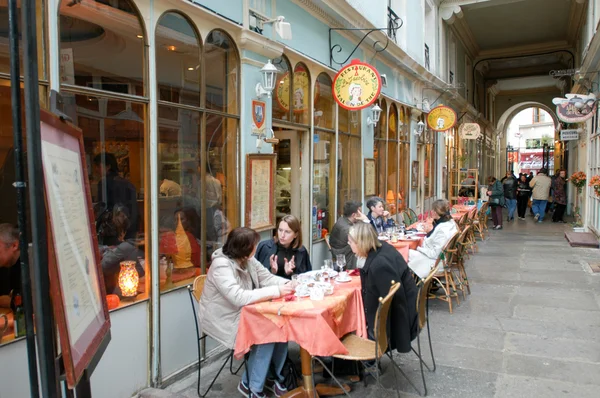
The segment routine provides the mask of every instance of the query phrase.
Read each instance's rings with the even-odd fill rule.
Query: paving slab
[[[497,382],[495,398],[530,398],[534,397],[555,398],[564,398],[568,397],[579,398],[598,398],[598,387],[594,385],[584,385],[561,381],[543,378],[528,377],[509,375],[500,375]]]

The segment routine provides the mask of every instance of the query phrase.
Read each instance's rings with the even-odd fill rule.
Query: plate
[[[336,282],[345,283],[352,281],[352,278],[348,277],[347,279],[342,279],[338,278],[337,277]]]
[[[303,276],[309,277],[313,279],[315,279],[317,275],[323,272],[322,268],[321,270],[315,270],[306,272],[302,274],[299,275],[301,276],[305,275]],[[334,270],[328,270],[329,276],[332,277],[336,277],[338,274],[338,272]]]
[[[389,239],[388,237],[384,236],[378,236],[378,239],[381,241],[388,241]]]
[[[293,294],[297,297],[302,298],[308,297],[310,296],[310,292],[306,292],[302,294],[298,293],[300,292],[296,292]]]

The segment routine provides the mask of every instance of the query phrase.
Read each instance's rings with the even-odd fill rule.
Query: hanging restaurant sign
[[[427,117],[427,124],[429,128],[435,131],[445,131],[450,129],[456,125],[457,119],[457,115],[455,111],[451,108],[446,106],[441,105],[436,107],[430,111]]]
[[[592,94],[588,95],[574,94],[566,94],[564,98],[554,98],[552,103],[556,104],[556,112],[559,119],[564,122],[569,123],[576,123],[583,122],[591,118],[595,114],[597,101],[595,96]]]
[[[381,78],[377,70],[372,66],[357,59],[355,59],[348,65],[342,68],[335,76],[332,87],[333,95],[337,103],[342,107],[348,110],[354,111],[363,109],[369,106],[377,100],[381,91]]]
[[[459,134],[462,139],[478,139],[481,135],[481,129],[478,123],[464,123],[460,125],[458,130]]]

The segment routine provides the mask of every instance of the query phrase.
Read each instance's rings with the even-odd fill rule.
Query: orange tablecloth
[[[361,293],[360,277],[356,276],[348,283],[335,283],[334,293],[320,301],[313,301],[308,298],[295,298],[292,302],[281,299],[244,306],[241,312],[234,352],[236,358],[241,359],[250,349],[253,345],[280,342],[294,341],[312,355],[323,356],[348,353],[339,339],[343,336],[354,331],[361,337],[367,338],[366,323]]]

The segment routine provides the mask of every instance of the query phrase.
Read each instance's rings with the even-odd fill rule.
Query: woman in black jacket
[[[350,228],[348,240],[352,250],[358,257],[366,258],[365,265],[360,269],[363,302],[366,316],[368,335],[370,339],[375,340],[374,323],[380,297],[385,297],[389,292],[392,280],[402,284],[392,300],[387,326],[390,349],[395,349],[401,352],[409,352],[411,348],[411,342],[416,336],[418,332],[418,315],[416,311],[417,289],[413,275],[401,254],[391,245],[379,241],[374,229],[366,223],[358,223]]]
[[[521,220],[525,220],[525,216],[532,190],[529,186],[528,178],[526,174],[521,174],[518,181],[517,190],[517,206],[518,218]]]
[[[307,250],[302,244],[301,222],[293,215],[286,215],[281,220],[278,227],[277,234],[274,238],[269,240],[260,242],[256,251],[255,258],[274,274],[291,280],[291,274],[300,274],[312,270],[312,268]]]
[[[494,225],[493,229],[497,230],[502,229],[502,209],[505,204],[504,191],[502,184],[493,176],[488,176],[488,189],[487,194],[489,198],[490,208],[491,208],[492,220]]]

